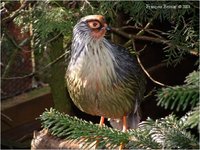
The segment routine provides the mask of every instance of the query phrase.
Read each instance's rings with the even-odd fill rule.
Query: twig
[[[1,112],[1,122],[2,122],[10,127],[13,127],[13,121],[10,117],[5,114]]]
[[[7,17],[3,19],[2,20],[2,24],[4,24],[5,26],[6,23],[11,21],[20,14],[20,11],[28,6],[29,3],[33,3],[30,1],[26,1],[26,0],[21,4],[20,8],[15,11],[10,15]]]
[[[141,30],[142,28],[129,25],[121,27],[121,29],[132,29]]]
[[[166,33],[160,30],[156,29],[145,29],[147,30],[157,32],[162,34],[166,34]]]
[[[150,34],[155,36],[156,37],[160,38],[161,39],[165,39],[163,37],[158,34],[151,31],[147,29],[144,31]]]
[[[93,7],[88,0],[82,0],[84,1],[83,5],[80,10],[83,11],[87,3],[89,5],[92,10],[93,13],[94,8]]]
[[[129,34],[120,30],[121,29],[116,28],[112,28],[112,32],[113,31],[118,34],[123,36],[124,37],[128,38],[129,39],[140,40],[149,41],[157,43],[167,43],[168,41],[164,39],[160,38],[150,37],[151,36],[136,35]],[[142,33],[141,31],[140,33]]]
[[[45,45],[53,41],[59,37],[62,33],[61,31],[60,33],[59,33],[49,40],[41,44],[41,45]]]
[[[23,51],[23,50],[17,43],[12,36],[9,35],[11,34],[7,34],[9,33],[5,30],[4,32],[6,35],[11,41],[15,47],[19,50]],[[21,44],[21,43],[20,42],[20,44]]]
[[[152,37],[142,36],[147,28],[149,28],[149,27],[151,24],[153,20],[158,14],[155,14],[153,18],[150,19],[150,20],[143,29],[142,29],[135,35],[131,35],[124,32],[118,31],[120,30],[115,30],[114,28],[114,30],[128,38],[130,38],[129,42],[130,40],[132,43],[133,49],[136,50],[135,43],[135,41],[134,43],[135,39],[148,40],[156,42],[166,43],[166,40],[165,40],[161,38],[156,38]],[[164,84],[158,81],[157,81],[151,77],[151,76],[148,72],[144,67],[140,60],[139,55],[136,55],[137,60],[142,69],[149,78],[150,80],[159,85],[164,86],[168,86]],[[145,49],[146,48],[146,44],[143,49],[139,51],[139,53]]]
[[[5,33],[9,39],[14,45],[16,48],[17,49],[14,49],[13,53],[12,53],[8,62],[2,75],[2,78],[6,77],[8,74],[10,70],[12,65],[13,65],[15,59],[18,52],[18,50],[24,50],[22,48],[18,46],[14,39],[6,32]]]
[[[147,95],[145,95],[143,101],[142,102],[146,101],[144,100],[146,99],[150,96],[156,91],[156,87],[155,86],[152,90],[147,93]]]
[[[26,75],[17,77],[3,78],[1,79],[6,80],[21,79],[31,77],[35,75],[40,73],[41,72],[42,72],[47,69],[47,68],[51,66],[61,59],[70,52],[68,51],[67,51],[61,55],[53,61],[46,65],[46,66],[39,70]]]
[[[151,80],[155,83],[162,86],[168,86],[152,78],[150,74],[148,72],[144,67],[142,63],[141,62],[140,57],[139,59],[139,55],[136,55],[137,60],[140,65],[142,69],[149,78]],[[148,22],[144,29],[147,29],[150,25],[150,23],[154,20],[151,19],[149,23]],[[136,51],[136,49],[135,44],[133,39],[132,41],[133,47]],[[144,32],[141,32],[141,31],[136,34],[139,35],[144,34]],[[145,48],[144,46],[143,50]]]
[[[4,72],[1,79],[6,80],[22,79],[25,78],[32,77],[37,74],[41,72],[47,68],[55,63],[67,54],[68,52],[65,53],[57,58],[57,59],[50,63],[46,66],[40,70],[36,71],[26,75],[17,77],[6,77],[6,76],[8,73],[12,63],[13,63],[13,61],[18,51],[16,50],[25,51],[20,47],[22,46],[18,46],[21,45],[21,44],[18,45],[17,42],[5,31],[4,31],[7,36],[11,41],[16,48],[15,52],[11,55],[11,62],[10,60],[8,64],[7,64]],[[62,32],[61,32],[46,42],[42,43],[42,45],[48,44],[49,43],[56,39],[60,36]],[[30,51],[29,51],[27,52],[32,52]]]
[[[142,30],[139,30],[141,31],[137,33],[137,35],[141,35],[145,33],[143,32],[148,28],[149,28],[155,18],[157,18],[158,14],[159,16],[158,10],[154,16],[153,16]]]
[[[11,77],[3,77],[0,79],[5,80],[9,80],[22,79],[34,76],[36,74],[33,72],[31,73],[23,76]]]
[[[146,44],[142,49],[136,52],[138,54],[139,54],[144,51],[147,46]]]
[[[158,34],[151,31],[147,29],[145,29],[138,27],[132,26],[128,25],[130,26],[124,26],[119,29],[130,29],[143,30],[148,33],[155,36],[156,37],[165,39],[163,37]],[[161,30],[160,33],[163,33]]]
[[[167,63],[165,62],[161,62],[163,63],[159,63],[159,64],[149,68],[148,71],[149,72],[153,72],[158,69],[162,67],[168,66],[167,65]]]
[[[169,41],[163,38],[158,38],[147,36],[140,35],[136,34],[136,35],[129,34],[123,31],[122,31],[118,28],[112,28],[112,31],[126,38],[131,39],[125,44],[125,48],[128,44],[129,46],[130,41],[133,40],[138,40],[149,41],[161,44],[166,44],[166,45],[171,47],[172,45],[173,47],[173,44]],[[190,54],[195,56],[199,56],[199,53],[198,52],[194,50],[186,49],[189,53]],[[183,48],[182,46],[178,45],[174,45],[174,46],[178,47],[182,47]],[[142,33],[141,31],[140,33]]]
[[[147,23],[145,27],[136,34],[139,35],[145,34],[144,33],[145,29],[146,29],[151,25],[152,21],[151,19],[151,21]]]
[[[141,64],[141,59],[140,61],[139,55],[136,55],[137,60],[142,69],[149,78],[150,80],[159,85],[163,86],[167,86],[167,85],[160,82],[152,78],[151,76],[144,67],[142,63]],[[133,48],[136,50],[134,41],[132,41],[133,45]]]
[[[10,117],[3,113],[0,114],[9,121],[12,122],[13,121]]]

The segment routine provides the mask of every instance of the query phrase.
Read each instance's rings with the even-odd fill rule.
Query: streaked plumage
[[[116,45],[104,38],[104,33],[105,35],[107,25],[104,20],[103,16],[97,15],[93,15],[91,16],[87,16],[83,18],[78,22],[74,28],[73,33],[73,37],[71,55],[71,59],[69,63],[66,75],[67,84],[70,95],[73,101],[78,108],[84,112],[92,115],[103,116],[107,118],[116,119],[121,118],[130,114],[136,117],[137,124],[139,120],[138,115],[138,111],[140,102],[143,97],[145,85],[145,80],[136,60],[131,56],[127,50],[122,47]]]

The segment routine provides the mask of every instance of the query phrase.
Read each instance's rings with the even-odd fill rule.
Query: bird
[[[112,29],[107,23],[104,16],[100,15],[87,15],[89,16],[82,17],[73,28],[73,34],[71,48],[71,57],[68,64],[65,77],[70,96],[74,104],[82,111],[88,114],[101,117],[100,122],[101,127],[104,123],[107,117],[110,121],[111,126],[124,132],[132,128],[137,128],[138,124],[140,121],[140,104],[144,96],[146,80],[142,70],[135,57],[131,55],[127,49],[119,45],[113,43],[105,37],[107,31]]]

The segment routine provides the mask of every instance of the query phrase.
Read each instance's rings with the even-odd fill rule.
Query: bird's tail
[[[135,113],[134,111],[130,113],[127,117],[127,129],[133,129],[137,128],[140,121],[140,114],[138,109]],[[122,130],[123,126],[123,124],[122,119],[110,119],[110,123],[112,127],[118,129],[118,130]]]

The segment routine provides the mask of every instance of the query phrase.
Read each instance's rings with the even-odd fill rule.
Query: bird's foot
[[[127,121],[126,116],[123,116],[123,120],[122,118],[123,122],[123,127],[122,132],[126,132],[127,130]],[[122,150],[124,148],[124,144],[122,143],[121,142],[119,149],[120,150]]]
[[[105,119],[102,115],[100,119],[99,125],[101,128],[104,124],[104,121]],[[97,149],[99,141],[97,140],[96,139],[95,149]]]

